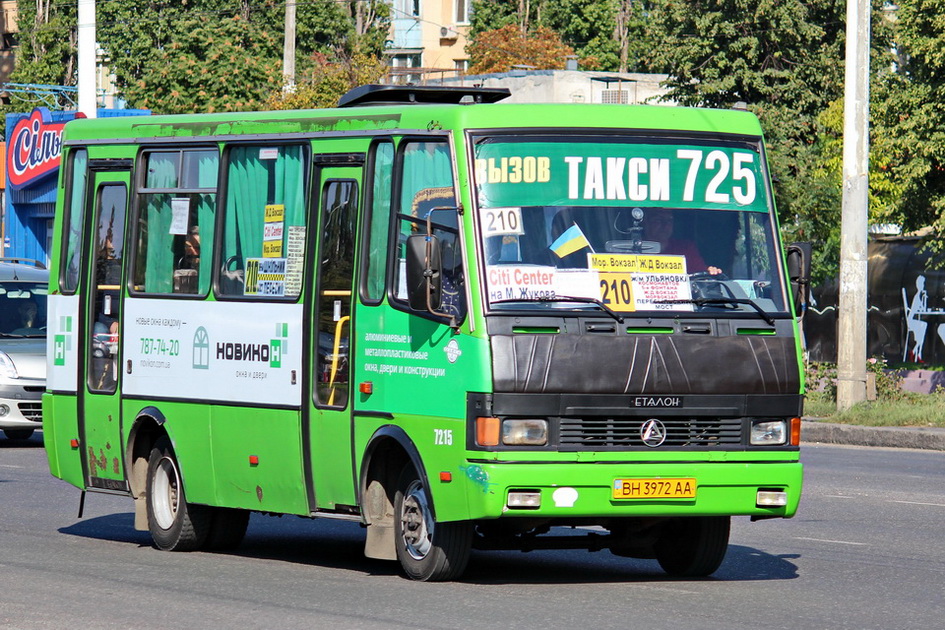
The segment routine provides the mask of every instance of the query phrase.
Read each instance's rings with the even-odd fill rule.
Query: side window
[[[65,238],[62,245],[64,249],[60,274],[60,285],[62,293],[70,294],[75,292],[78,287],[85,213],[88,172],[88,155],[86,150],[79,149],[69,153],[69,169],[67,173],[66,214]]]
[[[212,269],[211,256],[213,244],[219,157],[217,150],[204,148],[191,150],[157,150],[144,153],[141,160],[143,174],[138,183],[138,238],[133,279],[135,292],[167,294],[205,294],[209,289]]]
[[[375,145],[370,161],[370,178],[372,182],[371,197],[366,219],[367,236],[364,240],[364,249],[362,257],[362,297],[365,302],[378,303],[382,300],[385,287],[388,236],[392,197],[392,170],[394,158],[393,144],[387,141]]]
[[[425,233],[428,215],[432,220],[433,233],[439,240],[442,258],[442,299],[439,311],[453,315],[460,321],[466,313],[464,283],[458,223],[449,148],[445,141],[412,141],[405,145],[400,156],[401,164],[397,219],[393,236],[397,259],[393,295],[406,308],[407,293],[406,284],[406,240],[411,235]]]
[[[230,296],[298,298],[301,290],[306,230],[305,191],[306,168],[305,149],[300,145],[283,146],[235,146],[228,151],[224,228],[222,238],[221,294]]]

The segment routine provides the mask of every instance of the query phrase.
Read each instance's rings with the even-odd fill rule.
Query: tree
[[[473,6],[470,40],[474,42],[482,33],[499,29],[510,24],[516,25],[522,33],[527,33],[540,26],[558,33],[563,43],[573,48],[583,67],[611,71],[647,71],[652,69],[650,54],[653,48],[647,39],[646,17],[650,0],[478,0]]]
[[[294,90],[290,93],[278,92],[271,94],[264,104],[266,110],[276,110],[336,107],[339,98],[351,89],[360,85],[378,82],[387,72],[387,64],[375,56],[359,51],[350,59],[342,61],[330,61],[327,56],[321,53],[316,53],[304,73],[299,76]]]
[[[516,65],[525,65],[540,69],[564,69],[567,56],[571,56],[575,53],[572,48],[563,44],[557,34],[550,30],[540,26],[528,34],[523,34],[517,25],[509,24],[496,30],[482,32],[466,47],[470,57],[469,72],[473,74],[508,72]]]
[[[814,241],[825,265],[816,270],[823,275],[834,275],[839,247],[840,187],[839,172],[829,164],[838,134],[835,121],[822,117],[832,104],[842,101],[844,44],[845,38],[845,0],[824,0],[815,4],[794,0],[765,0],[759,3],[746,0],[656,0],[651,26],[663,44],[656,55],[671,72],[668,98],[686,105],[729,107],[741,100],[758,116],[764,129],[781,224],[786,238]],[[879,11],[874,11],[872,44],[875,70],[888,66],[888,25]]]
[[[932,225],[940,235],[945,233],[945,22],[945,0],[903,0],[897,3],[898,9],[894,25],[898,64],[894,71],[885,75],[874,90],[872,107],[873,155],[877,146],[888,156],[886,170],[898,193],[890,201],[889,213],[892,221],[902,224],[906,231]],[[942,249],[941,240],[936,238],[932,243],[932,249]]]
[[[133,107],[172,107],[168,111],[199,111],[261,107],[277,87],[272,85],[272,76],[281,76],[285,1],[270,0],[154,0],[144,5],[125,0],[99,4],[99,41],[109,55],[109,67],[115,73],[117,84]],[[382,0],[342,0],[337,2],[304,2],[297,5],[297,40],[298,72],[303,73],[316,52],[337,59],[349,58],[357,48],[379,56],[386,38],[389,8]],[[200,42],[194,41],[194,28],[199,28],[203,42],[212,46],[213,67],[195,70],[194,62],[200,62]],[[227,36],[206,39],[217,27]],[[199,82],[209,74],[220,76],[207,85]],[[156,85],[163,90],[160,97],[150,90]],[[235,23],[244,29],[241,34],[232,30]],[[199,72],[196,82],[193,74]]]
[[[272,33],[238,15],[222,19],[205,17],[181,20],[180,26],[187,29],[189,36],[172,42],[155,54],[154,66],[135,83],[126,86],[125,93],[129,103],[161,113],[184,113],[226,111],[241,111],[259,109],[272,92],[281,90],[283,81],[280,66],[271,62],[281,56],[281,40]]]

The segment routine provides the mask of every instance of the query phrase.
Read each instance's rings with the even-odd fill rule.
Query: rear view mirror
[[[431,235],[415,235],[408,237],[406,244],[406,276],[408,299],[409,305],[413,310],[435,312],[440,306],[442,285],[440,244],[437,238]]]
[[[787,268],[795,314],[798,318],[802,318],[808,306],[810,293],[811,258],[812,248],[810,242],[794,243],[788,246],[786,250]]]

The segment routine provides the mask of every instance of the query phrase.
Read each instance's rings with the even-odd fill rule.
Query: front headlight
[[[541,419],[507,419],[502,422],[502,442],[504,445],[535,446],[541,446],[547,444],[548,434],[548,424],[547,420]]]
[[[4,352],[0,351],[0,376],[15,379],[19,377],[14,363],[10,357]]]
[[[787,421],[783,420],[760,420],[753,422],[751,427],[750,442],[752,445],[773,446],[786,444],[788,435]]]

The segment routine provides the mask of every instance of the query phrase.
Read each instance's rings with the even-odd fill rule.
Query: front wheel
[[[710,575],[719,568],[727,551],[730,529],[730,517],[726,516],[716,517],[687,517],[675,519],[666,525],[657,542],[655,549],[656,558],[662,568],[670,575],[680,577],[702,577]]]
[[[149,456],[147,478],[147,511],[148,527],[155,546],[159,549],[167,551],[188,551],[198,549],[206,539],[211,525],[211,512],[206,506],[187,504],[179,467],[169,441],[166,437],[162,437],[156,443]]]
[[[395,540],[397,556],[407,576],[419,581],[444,581],[458,578],[466,568],[472,546],[473,526],[467,522],[435,522],[432,501],[426,488],[412,466],[407,465],[401,474],[395,495]]]

